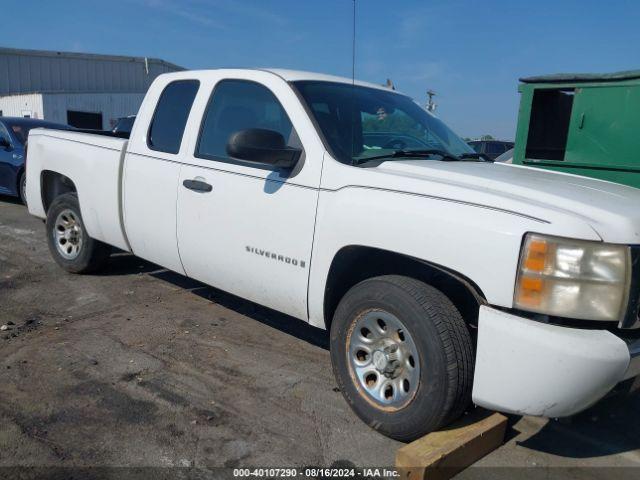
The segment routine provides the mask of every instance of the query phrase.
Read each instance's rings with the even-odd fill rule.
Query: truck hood
[[[479,162],[447,162],[423,160],[386,161],[374,169],[389,175],[404,177],[402,190],[420,194],[445,197],[454,200],[485,205],[493,208],[502,209],[550,221],[551,212],[568,214],[586,221],[604,241],[619,243],[640,244],[640,190],[635,188],[595,179],[524,166]],[[447,189],[437,188],[446,183]]]

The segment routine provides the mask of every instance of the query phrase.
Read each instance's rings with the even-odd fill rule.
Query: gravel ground
[[[25,208],[9,198],[0,197],[0,323],[10,327],[0,333],[0,467],[28,466],[47,467],[189,467],[205,476],[216,467],[354,464],[358,466],[391,466],[400,444],[375,433],[354,417],[334,385],[325,333],[296,320],[203,285],[126,254],[115,254],[107,270],[100,275],[78,276],[65,273],[51,260],[44,238],[43,223],[27,215]],[[511,418],[506,444],[460,475],[461,478],[532,476],[566,478],[611,478],[613,466],[617,474],[635,475],[640,463],[640,398],[619,396],[607,399],[568,423],[531,418]]]

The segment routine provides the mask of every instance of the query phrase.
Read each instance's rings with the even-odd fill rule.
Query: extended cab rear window
[[[149,128],[147,142],[150,149],[157,151],[175,154],[179,152],[182,139],[187,120],[194,100],[199,87],[199,80],[180,80],[169,83],[163,91],[159,99]]]

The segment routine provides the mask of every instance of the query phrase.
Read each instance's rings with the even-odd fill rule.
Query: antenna
[[[355,57],[356,35],[356,0],[353,0],[353,10],[352,41],[352,78],[351,101],[351,111],[349,114],[351,117],[350,121],[351,127],[351,145],[350,149],[351,151],[352,163],[355,163],[354,157],[355,155],[355,144],[354,146],[355,138],[354,126],[355,118]]]
[[[353,0],[353,16],[352,39],[352,84],[355,84],[355,58],[356,36],[356,0]]]

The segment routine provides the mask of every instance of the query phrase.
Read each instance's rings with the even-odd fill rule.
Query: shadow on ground
[[[588,458],[599,457],[637,450],[640,446],[640,394],[629,394],[622,391],[613,394],[599,402],[591,408],[569,419],[557,420],[550,420],[534,435],[525,441],[517,443],[521,446],[538,451],[571,458]]]
[[[302,340],[326,350],[329,350],[329,341],[328,332],[305,323],[298,319],[259,305],[174,272],[168,270],[127,253],[117,252],[111,256],[109,267],[97,275],[112,276],[138,274],[145,273],[197,295],[207,300],[217,304]]]
[[[0,194],[0,200],[1,202],[13,204],[18,205],[22,205],[22,203],[18,197],[11,196],[3,194]]]

